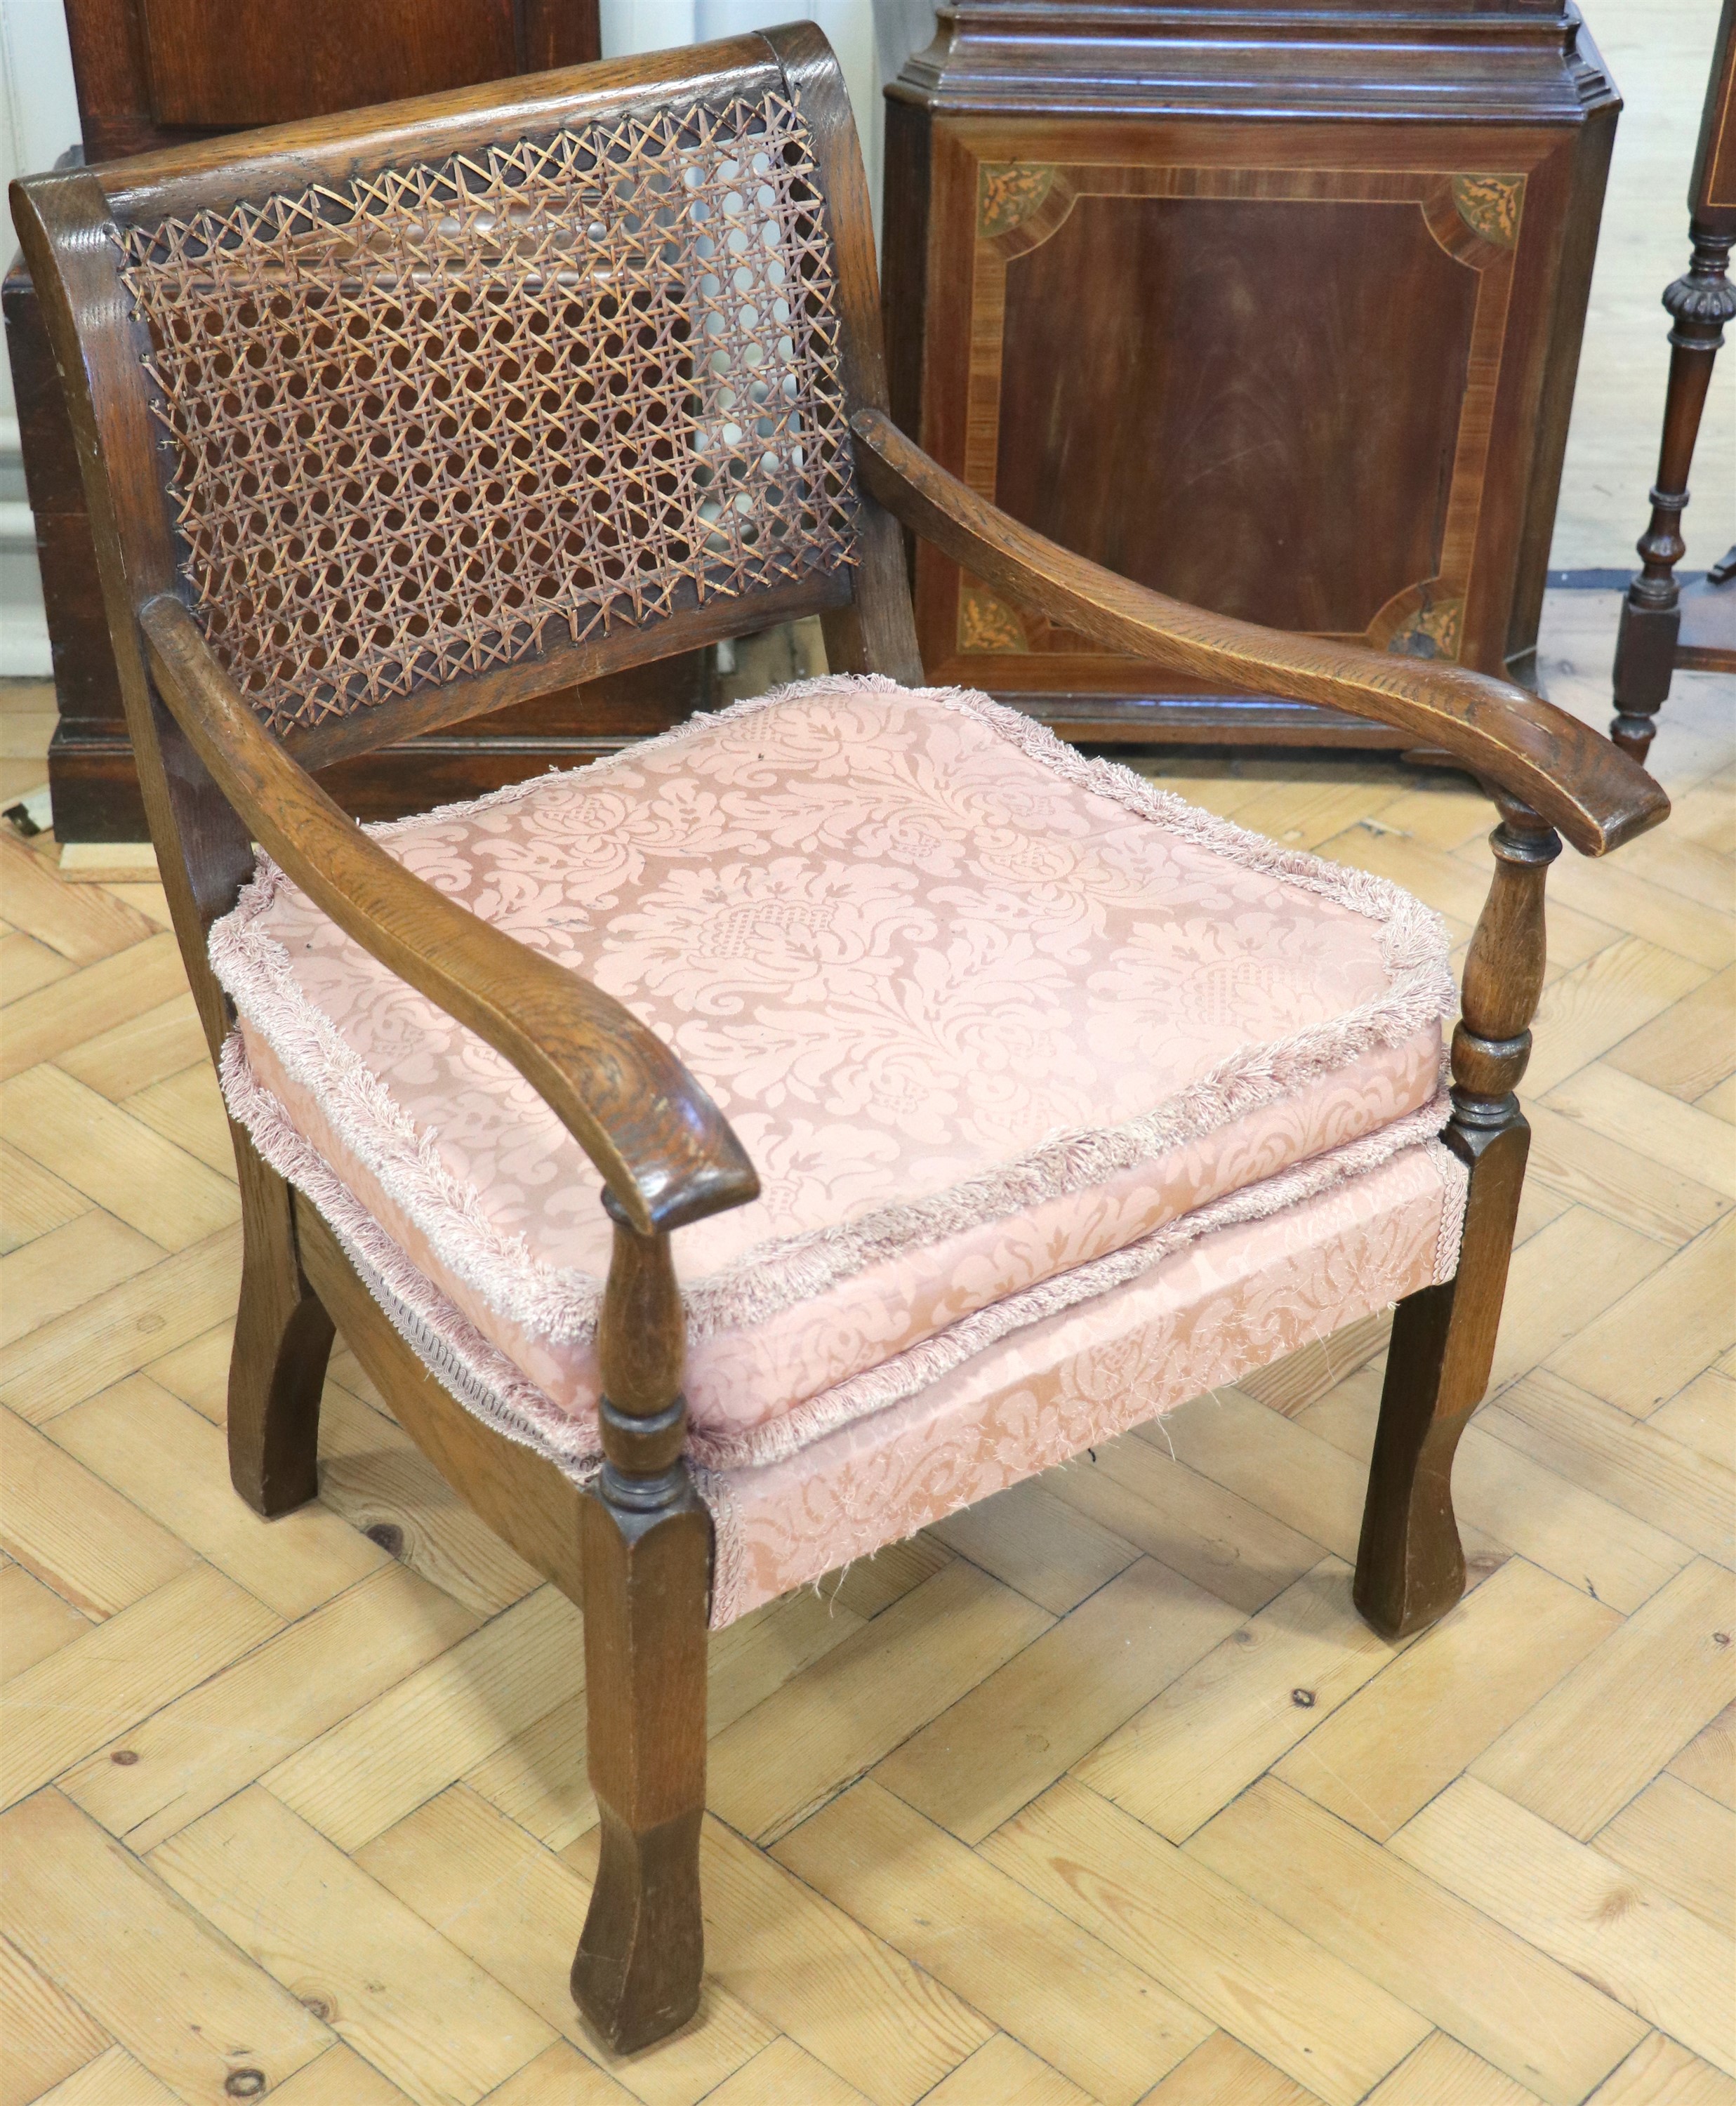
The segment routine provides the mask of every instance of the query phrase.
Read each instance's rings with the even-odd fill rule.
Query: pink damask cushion
[[[1103,761],[1088,761],[983,697],[837,676],[778,692],[589,768],[375,830],[410,870],[621,999],[674,1046],[729,1117],[761,1172],[761,1199],[675,1238],[693,1338],[687,1382],[698,1454],[719,1467],[760,1466],[917,1392],[1043,1283],[1064,1282],[1240,1193],[1252,1216],[1276,1209],[1279,1174],[1366,1137],[1437,1125],[1441,1015],[1451,998],[1442,925],[1396,887],[1248,836]],[[385,1231],[371,1261],[407,1307],[428,1288],[446,1327],[436,1348],[470,1360],[570,1421],[574,1453],[594,1443],[594,1324],[609,1241],[596,1176],[576,1145],[501,1057],[369,958],[263,859],[257,880],[212,936],[211,957],[240,1019],[223,1065],[230,1105],[270,1158],[321,1203]]]
[[[700,1486],[714,1517],[716,1551],[712,1622],[721,1628],[751,1609],[1042,1471],[1064,1463],[1178,1405],[1446,1277],[1456,1270],[1466,1181],[1462,1166],[1440,1142],[1430,1141],[1296,1195],[1283,1209],[1238,1223],[1223,1200],[1204,1212],[1219,1217],[1186,1245],[1079,1303],[1031,1320],[901,1403],[848,1423],[779,1461],[702,1476]]]
[[[713,1627],[1037,1472],[1069,1461],[1178,1405],[1455,1273],[1469,1179],[1460,1160],[1431,1134],[1438,1116],[1429,1109],[1213,1202],[1134,1243],[1022,1290],[895,1356],[875,1372],[893,1400],[861,1409],[859,1379],[808,1401],[816,1431],[754,1454],[702,1432],[693,1437],[698,1486],[715,1526]],[[243,1099],[280,1168],[304,1187],[330,1221],[371,1293],[427,1364],[476,1415],[589,1485],[600,1464],[594,1418],[574,1418],[533,1385],[449,1302],[264,1096],[241,1078]]]

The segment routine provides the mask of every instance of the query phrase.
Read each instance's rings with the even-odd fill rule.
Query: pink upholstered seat
[[[721,1579],[729,1561],[722,1505],[749,1512],[778,1467],[845,1441],[856,1480],[874,1441],[893,1440],[908,1464],[946,1390],[986,1396],[1045,1325],[1150,1329],[1159,1274],[1187,1302],[1182,1270],[1227,1233],[1243,1237],[1231,1271],[1253,1280],[1263,1260],[1326,1276],[1348,1234],[1376,1306],[1451,1269],[1457,1188],[1438,1160],[1440,1019],[1452,998],[1439,921],[1396,887],[1248,836],[980,697],[834,677],[778,692],[589,768],[378,830],[415,872],[618,997],[668,1040],[729,1116],[762,1174],[760,1200],[675,1235],[693,1340],[687,1379],[695,1458],[714,1471]],[[267,1157],[321,1206],[399,1325],[462,1396],[577,1465],[595,1452],[594,1326],[609,1240],[596,1176],[576,1145],[502,1058],[376,964],[268,865],[212,936],[211,957],[240,1018],[223,1064],[230,1105]],[[1261,1359],[1361,1311],[1291,1285],[1291,1321]],[[1047,1459],[1065,1411],[1029,1444]],[[1339,1186],[1375,1179],[1347,1213]]]

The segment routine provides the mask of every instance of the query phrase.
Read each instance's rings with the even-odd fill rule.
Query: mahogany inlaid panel
[[[944,31],[887,86],[883,255],[892,415],[940,464],[1062,544],[1181,600],[1276,626],[1529,679],[1618,95],[1582,20],[1563,0],[1480,0],[1477,9],[1335,0],[1329,37],[1317,0],[1268,0],[1257,11],[1203,0],[1119,0],[1113,11],[1056,0],[956,0]],[[918,634],[928,677],[986,688],[1079,738],[1367,744],[1380,735],[1346,717],[1260,696],[1212,693],[1186,673],[1090,648],[925,551],[916,567]]]
[[[1215,611],[1413,655],[1459,658],[1464,644],[1527,181],[1526,173],[1003,161],[976,155],[962,449],[963,478],[1019,518],[1125,576]],[[926,549],[917,558],[923,643],[952,661],[948,676],[1013,689],[1114,683],[1129,664],[1003,602]]]
[[[1295,629],[1361,635],[1396,594],[1439,572],[1480,281],[1439,247],[1415,204],[1085,195],[1048,240],[1007,263],[995,496],[1013,515],[1121,574],[1212,610]],[[1091,453],[1105,430],[1117,438],[1092,476],[1052,472]],[[1393,377],[1371,401],[1356,383],[1372,364]],[[1085,281],[1103,285],[1104,296],[1081,304],[1070,289]],[[1018,442],[1033,429],[1044,433],[1043,454]],[[1432,347],[1427,359],[1406,355],[1420,334]]]

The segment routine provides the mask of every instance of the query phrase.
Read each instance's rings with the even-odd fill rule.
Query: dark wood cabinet
[[[66,0],[86,159],[105,159],[171,145],[195,136],[258,125],[595,58],[599,51],[596,0]],[[49,631],[59,720],[48,756],[56,829],[63,842],[143,840],[146,831],[98,585],[96,557],[73,442],[34,285],[19,261],[4,279],[3,308]],[[358,817],[382,817],[475,794],[553,765],[568,766],[667,727],[710,699],[709,654],[691,651],[333,768],[325,784]]]
[[[262,126],[550,67],[582,63],[599,56],[598,0],[65,0],[85,156],[93,162],[153,150],[196,135]]]
[[[1024,522],[1138,581],[1222,613],[1526,678],[1531,674],[1559,477],[1618,97],[1573,8],[1551,0],[1409,0],[1402,8],[1352,3],[1033,5],[1033,0],[959,0],[887,92],[885,288],[895,416],[939,461]],[[1371,743],[1388,735],[1303,705],[1191,692],[1186,678],[1110,654],[1010,607],[928,548],[917,559],[918,630],[929,677],[988,688],[1079,737]]]

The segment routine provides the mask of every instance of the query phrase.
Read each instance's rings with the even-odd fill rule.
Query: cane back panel
[[[120,230],[123,276],[148,347],[185,584],[214,651],[267,723],[281,733],[667,615],[711,598],[743,596],[853,561],[855,515],[829,231],[811,141],[792,101],[771,90],[757,97],[635,114]]]

